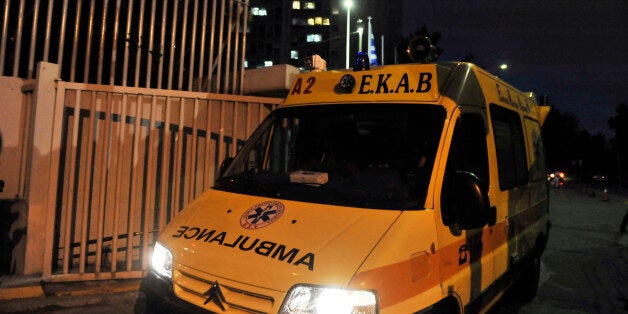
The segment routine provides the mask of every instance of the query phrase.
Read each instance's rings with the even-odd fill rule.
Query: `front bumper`
[[[164,279],[150,272],[142,281],[140,289],[146,297],[145,305],[146,313],[208,313],[207,311],[201,308],[183,300],[175,296],[172,281]]]

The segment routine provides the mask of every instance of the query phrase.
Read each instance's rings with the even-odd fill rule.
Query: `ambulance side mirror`
[[[443,201],[441,202],[443,214],[448,217],[444,222],[448,225],[456,224],[460,229],[465,230],[480,228],[487,224],[495,224],[495,208],[490,206],[488,196],[486,192],[482,190],[479,180],[475,174],[468,172],[458,171],[445,181],[442,195]]]

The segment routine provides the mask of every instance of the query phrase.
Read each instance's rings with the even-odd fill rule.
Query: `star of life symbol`
[[[226,301],[224,296],[217,281],[216,280],[211,286],[202,296],[207,298],[204,303],[204,305],[210,302],[212,302],[218,306],[222,311],[226,311]]]
[[[243,228],[252,230],[261,228],[267,226],[275,221],[280,218],[284,211],[284,206],[282,203],[275,201],[269,201],[260,203],[253,206],[243,213],[240,219],[240,223]]]

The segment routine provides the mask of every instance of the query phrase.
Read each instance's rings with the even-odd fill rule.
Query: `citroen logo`
[[[204,305],[210,302],[212,302],[218,306],[222,311],[226,311],[226,306],[225,308],[226,301],[224,296],[217,281],[211,285],[211,286],[202,296],[207,298],[204,303]]]

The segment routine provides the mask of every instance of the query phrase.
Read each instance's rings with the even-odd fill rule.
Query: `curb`
[[[42,285],[44,294],[49,297],[60,296],[80,296],[98,294],[123,292],[138,291],[140,287],[141,279],[129,279],[119,280],[111,279],[113,280],[93,281],[61,282],[47,283]]]
[[[34,285],[32,286],[15,287],[7,288],[0,288],[0,300],[4,301],[5,300],[20,299],[25,298],[44,297],[44,291],[41,285]]]
[[[77,296],[81,296],[110,293],[138,291],[140,289],[141,279],[122,279],[118,280],[112,279],[113,280],[91,281],[57,282],[47,282],[33,285],[0,288],[0,301],[5,301],[17,299],[44,297]]]

